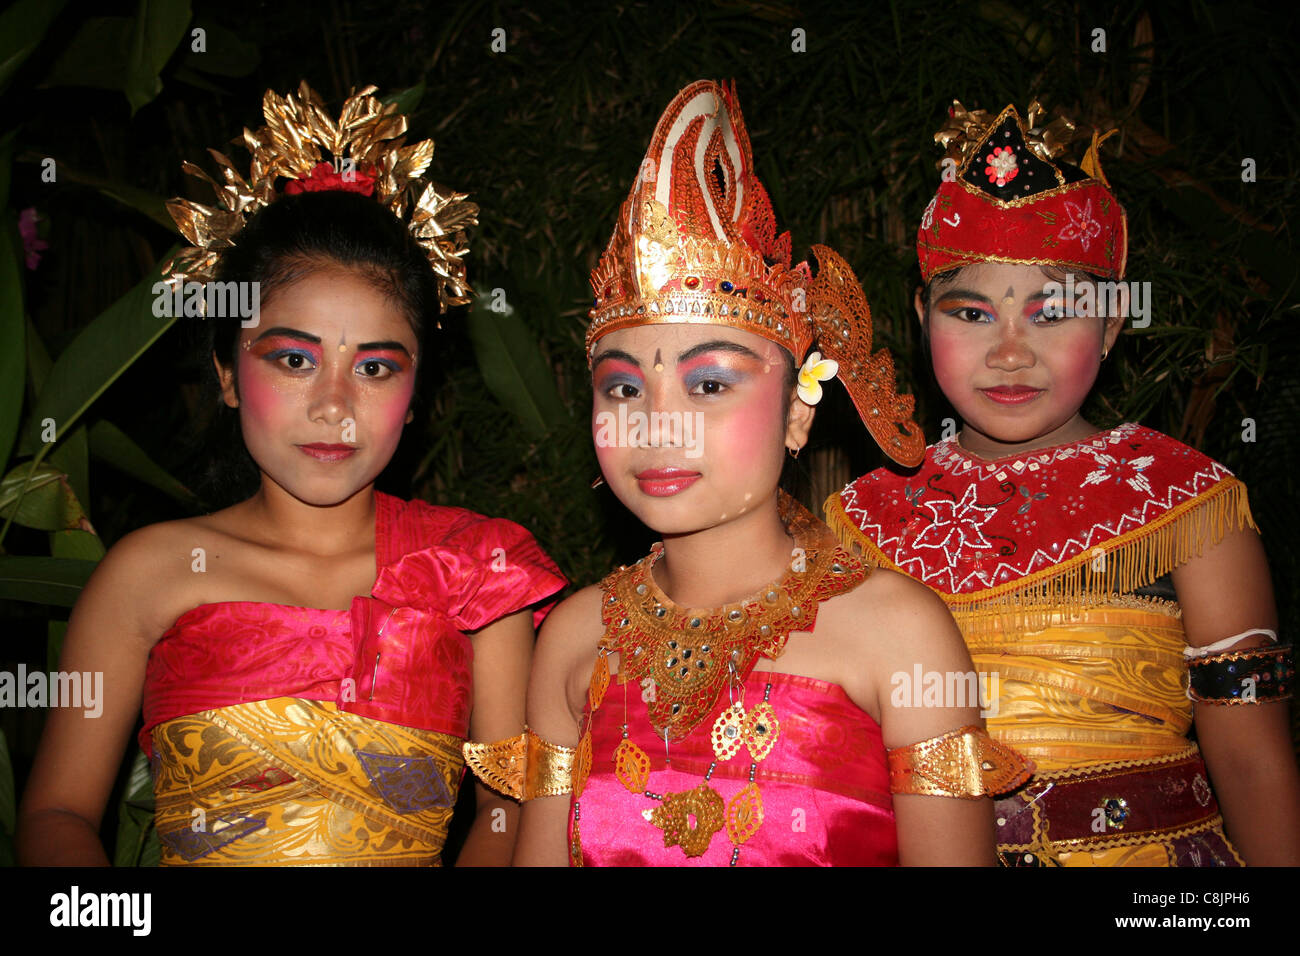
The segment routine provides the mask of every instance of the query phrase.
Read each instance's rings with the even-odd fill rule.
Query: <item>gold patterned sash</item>
[[[463,771],[462,740],[446,734],[414,729],[338,711],[333,703],[284,697],[237,705],[173,719],[154,728],[156,821],[163,848],[162,865],[437,865]]]

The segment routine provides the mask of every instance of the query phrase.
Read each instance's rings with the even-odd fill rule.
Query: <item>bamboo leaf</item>
[[[0,599],[18,600],[69,607],[73,605],[97,563],[93,561],[35,556],[0,556]]]

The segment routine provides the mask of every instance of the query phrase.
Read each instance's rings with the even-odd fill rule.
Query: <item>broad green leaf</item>
[[[33,556],[0,556],[0,599],[18,600],[69,607],[73,605],[97,563],[93,561]]]
[[[30,317],[26,316],[27,374],[33,400],[40,394],[53,363]]]
[[[65,5],[66,0],[18,0],[0,15],[0,94],[6,89],[16,71],[39,45],[50,25]]]
[[[208,19],[197,17],[190,23],[190,29],[183,38],[182,47],[186,50],[176,74],[178,78],[181,70],[193,71],[225,77],[242,77],[251,74],[260,63],[260,52],[256,43],[246,40],[237,33]],[[205,50],[200,52],[193,50],[193,29],[203,29]]]
[[[56,427],[55,440],[67,432],[94,401],[176,320],[170,316],[158,317],[153,314],[154,286],[162,281],[161,269],[157,266],[137,286],[89,323],[58,357],[35,404],[27,427],[20,437],[20,447],[30,454],[40,445],[43,422],[51,419]],[[172,254],[168,252],[163,261],[169,260]]]
[[[106,552],[103,543],[96,533],[82,529],[70,529],[50,533],[51,552],[54,557],[87,560],[97,562],[103,558]]]
[[[71,432],[61,437],[59,442],[46,457],[45,462],[63,472],[72,493],[78,502],[89,503],[89,445],[86,425],[82,421]],[[85,512],[85,503],[80,509]]]
[[[473,301],[468,318],[468,331],[483,378],[496,399],[518,418],[526,434],[535,439],[543,437],[550,429],[565,420],[567,414],[555,387],[553,373],[542,357],[535,340],[522,319],[507,305],[504,312],[492,312],[488,296],[479,296]]]
[[[90,452],[94,457],[111,465],[183,503],[192,503],[195,499],[194,494],[149,457],[132,439],[111,423],[101,419],[89,428]]]
[[[174,234],[180,235],[175,223],[167,211],[165,198],[143,189],[97,175],[78,168],[55,156],[54,158],[60,179],[85,185],[95,189],[109,198],[141,213]],[[19,157],[19,162],[40,163],[49,156],[25,150]]]
[[[422,80],[415,85],[390,95],[380,98],[384,104],[396,104],[400,114],[410,116],[418,106],[426,90],[425,82]]]
[[[154,799],[151,773],[146,756],[142,751],[137,751],[128,772],[122,799],[119,805],[119,817],[114,866],[158,866],[159,848],[154,823]]]
[[[113,90],[123,90],[126,71],[123,52],[130,49],[134,24],[131,17],[96,17],[85,19],[76,33],[65,47],[41,82],[40,86],[82,86]]]
[[[125,76],[124,89],[133,115],[162,91],[162,84],[159,75],[185,35],[191,14],[189,0],[138,0],[137,11],[134,20],[130,50]]]
[[[9,222],[0,223],[0,468],[8,461],[17,433],[23,402],[25,383],[25,334],[26,324],[23,311],[22,276],[18,250],[13,242],[17,231]]]
[[[0,480],[0,515],[25,526],[50,531],[81,527],[85,516],[62,471],[44,463],[33,468],[31,462],[21,462]]]

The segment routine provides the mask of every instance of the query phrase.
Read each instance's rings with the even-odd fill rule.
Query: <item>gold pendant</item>
[[[589,686],[589,710],[594,713],[600,707],[610,682],[610,674],[607,656],[604,652],[598,652],[598,658],[593,670]]]
[[[719,760],[724,761],[731,759],[739,750],[743,743],[743,739],[746,714],[742,705],[732,704],[720,714],[712,730],[711,739],[714,752]]]
[[[733,797],[727,807],[726,826],[729,838],[734,845],[739,846],[748,840],[762,825],[764,818],[764,811],[760,793],[756,784],[750,783]]]
[[[590,730],[588,729],[581,739],[575,754],[572,771],[572,787],[575,799],[580,798],[584,789],[589,776],[592,760],[592,744]]]
[[[692,791],[666,795],[661,805],[650,811],[650,822],[664,831],[664,847],[679,845],[687,857],[698,857],[706,852],[713,836],[725,824],[725,807],[721,796],[706,783],[702,783]]]
[[[745,716],[743,728],[744,740],[754,762],[760,762],[769,754],[779,735],[780,725],[772,705],[764,700]]]
[[[650,767],[650,760],[643,750],[629,739],[623,739],[617,747],[614,756],[616,777],[631,793],[640,794],[644,792],[648,779]]]

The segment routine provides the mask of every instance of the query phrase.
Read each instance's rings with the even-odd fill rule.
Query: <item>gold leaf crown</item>
[[[247,181],[226,155],[214,149],[208,150],[220,168],[221,183],[188,160],[181,166],[186,173],[209,182],[221,207],[209,207],[178,197],[165,204],[181,232],[195,247],[181,251],[165,268],[171,284],[214,279],[223,253],[236,245],[236,238],[252,215],[277,199],[276,184],[280,178],[289,180],[285,193],[337,189],[370,195],[400,220],[425,252],[438,278],[439,310],[467,303],[471,292],[463,259],[468,250],[466,227],[477,224],[478,207],[463,194],[438,187],[421,179],[431,160],[435,146],[431,138],[404,146],[408,123],[393,104],[385,105],[372,95],[378,89],[371,85],[353,93],[344,103],[337,123],[330,117],[320,97],[303,80],[296,95],[281,96],[268,89],[263,97],[264,126],[255,132],[244,128],[243,140],[252,157]],[[341,176],[324,158],[323,151],[344,168]]]

